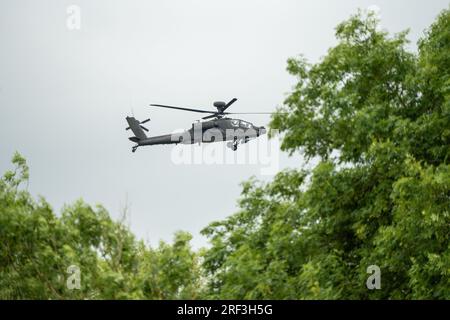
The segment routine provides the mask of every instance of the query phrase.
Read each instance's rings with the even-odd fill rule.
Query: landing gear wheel
[[[227,144],[227,148],[228,147],[234,151],[238,150],[237,149],[237,145],[238,146],[237,142],[228,142]]]
[[[237,150],[238,142],[238,138],[235,136],[233,141],[232,150],[235,151]]]
[[[138,146],[134,146],[133,148],[132,146],[132,151],[133,153],[137,150]]]
[[[239,142],[237,137],[235,136],[232,142],[230,140],[227,144],[227,148],[228,147],[234,151],[236,151],[238,146],[238,142]]]

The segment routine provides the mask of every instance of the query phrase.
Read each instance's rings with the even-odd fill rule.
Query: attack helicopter
[[[187,111],[192,112],[208,114],[207,116],[200,118],[207,121],[198,121],[192,124],[191,128],[180,133],[175,133],[149,137],[144,133],[150,131],[143,125],[151,120],[149,119],[140,121],[133,117],[126,117],[129,126],[125,129],[133,131],[134,135],[128,139],[137,144],[132,147],[132,152],[136,151],[138,147],[151,145],[172,144],[180,144],[208,143],[228,141],[227,146],[235,152],[239,144],[243,144],[266,133],[265,126],[257,126],[245,120],[227,117],[227,115],[236,114],[274,114],[271,112],[225,112],[229,107],[238,100],[234,98],[227,103],[220,101],[213,102],[213,105],[218,111],[179,107],[159,104],[150,104],[150,106],[155,107]]]

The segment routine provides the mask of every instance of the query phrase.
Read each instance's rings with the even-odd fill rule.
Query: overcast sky
[[[291,1],[185,0],[121,1],[1,0],[0,8],[0,173],[10,168],[10,160],[15,149],[25,156],[31,168],[29,190],[35,195],[43,195],[58,212],[64,204],[82,198],[91,204],[102,203],[116,218],[127,199],[131,206],[130,227],[137,236],[156,245],[160,239],[169,241],[176,230],[187,230],[194,234],[194,247],[205,245],[206,240],[197,234],[207,224],[236,212],[236,202],[241,190],[239,183],[254,175],[266,181],[273,177],[262,173],[263,164],[176,164],[173,146],[156,146],[140,148],[136,153],[131,153],[132,144],[127,138],[125,117],[133,112],[138,119],[152,118],[148,125],[151,135],[170,133],[175,129],[189,128],[199,114],[147,107],[151,102],[192,107],[212,108],[212,101],[239,98],[229,111],[272,111],[281,104],[295,81],[285,70],[287,58],[303,54],[312,62],[317,62],[335,42],[334,27],[361,8],[378,8],[383,27],[394,33],[410,27],[411,51],[416,49],[415,43],[441,10],[447,7],[449,2],[444,0],[416,1]],[[280,168],[302,166],[302,157],[289,158],[284,154],[279,154]],[[75,4],[80,10],[80,29],[70,30],[73,16],[66,9]],[[244,118],[258,125],[267,125],[270,116],[255,115]],[[253,141],[236,152],[245,152],[259,142]]]

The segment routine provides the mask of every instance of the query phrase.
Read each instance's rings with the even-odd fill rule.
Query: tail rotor
[[[140,143],[140,141],[145,140],[147,137],[144,131],[148,132],[149,130],[141,124],[144,124],[150,121],[150,118],[145,120],[141,121],[138,120],[133,117],[126,117],[127,122],[129,126],[125,129],[127,130],[131,130],[134,134],[136,136],[130,137],[129,138],[129,139],[137,144],[132,148],[132,152],[135,152],[138,147],[139,147]]]
[[[138,124],[140,128],[147,132],[150,131],[147,128],[142,125],[143,124],[144,124],[150,121],[151,119],[149,118],[147,119],[142,121],[138,121],[137,119],[137,124]],[[125,129],[126,130],[130,130],[131,128],[130,126]]]

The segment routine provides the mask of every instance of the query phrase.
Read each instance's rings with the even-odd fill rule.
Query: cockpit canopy
[[[254,126],[249,122],[244,121],[242,120],[234,119],[230,121],[232,126],[237,128],[240,127],[248,129],[252,128]]]
[[[240,126],[243,127],[247,129],[252,128],[252,124],[248,122],[244,121],[241,120],[240,122]]]

